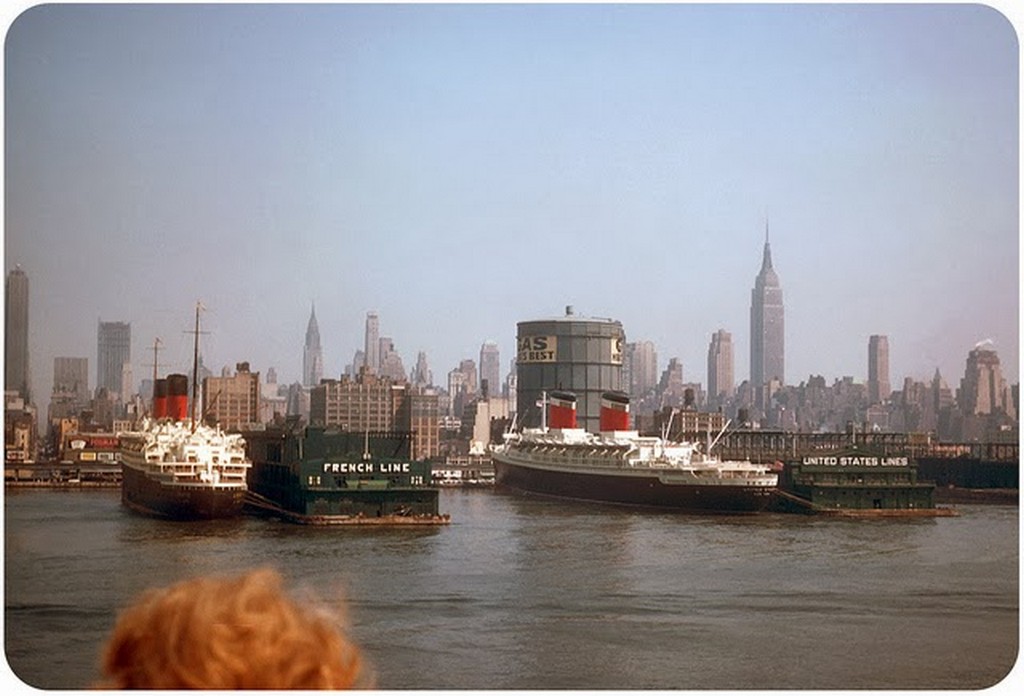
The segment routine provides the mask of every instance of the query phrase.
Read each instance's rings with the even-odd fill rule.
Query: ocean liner
[[[154,395],[151,415],[140,421],[136,429],[118,434],[122,471],[122,503],[133,511],[152,516],[182,520],[223,518],[241,514],[245,502],[248,472],[251,466],[242,435],[224,433],[219,427],[208,426],[197,421],[195,374],[194,368],[192,410],[188,415],[188,377],[175,373],[162,380],[154,378]],[[199,311],[197,306],[196,321],[196,364],[198,360]]]
[[[767,467],[744,461],[722,460],[710,453],[714,443],[672,442],[660,437],[644,436],[629,428],[629,398],[620,392],[607,392],[602,397],[599,435],[576,427],[576,396],[567,392],[553,392],[544,396],[541,403],[544,415],[541,427],[507,433],[503,444],[494,448],[492,454],[497,484],[502,487],[545,496],[629,505],[668,508],[701,513],[733,513],[761,511],[767,507],[778,482],[778,476]]]

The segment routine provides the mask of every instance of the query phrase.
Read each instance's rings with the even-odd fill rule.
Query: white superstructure
[[[504,444],[493,449],[494,453],[507,461],[547,469],[559,469],[581,473],[601,471],[626,475],[633,473],[649,475],[653,473],[687,474],[704,485],[749,485],[774,487],[779,477],[766,466],[752,463],[748,460],[724,460],[701,451],[701,445],[694,442],[672,442],[656,436],[641,436],[637,431],[615,431],[598,434],[575,428],[537,428],[506,434]]]
[[[139,430],[120,434],[122,464],[143,474],[148,478],[165,486],[183,486],[216,489],[234,488],[245,490],[247,471],[252,465],[246,455],[244,441],[241,435],[225,433],[218,428],[202,425],[193,428],[186,422],[147,420],[142,421]]]

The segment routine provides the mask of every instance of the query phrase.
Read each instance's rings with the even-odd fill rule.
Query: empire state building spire
[[[766,218],[765,225],[765,242],[762,261],[761,274],[768,270],[773,270],[772,265],[769,231],[769,224]]]
[[[323,376],[323,356],[318,325],[315,313],[315,306],[313,306],[307,327],[305,341],[303,364],[303,385],[309,387],[319,384]]]

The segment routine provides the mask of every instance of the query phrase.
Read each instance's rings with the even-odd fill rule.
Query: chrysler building
[[[306,331],[303,361],[303,386],[312,387],[319,384],[323,376],[323,356],[320,339],[320,335],[314,306],[311,310],[311,314]]]

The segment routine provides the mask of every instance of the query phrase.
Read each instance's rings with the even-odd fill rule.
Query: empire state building
[[[751,360],[750,375],[751,385],[754,391],[754,406],[763,411],[769,400],[765,387],[771,380],[777,380],[780,386],[785,384],[784,375],[784,313],[783,296],[778,277],[772,265],[771,252],[766,222],[766,231],[762,265],[751,293],[751,337],[750,352]]]

